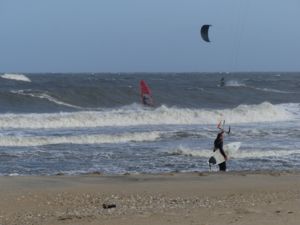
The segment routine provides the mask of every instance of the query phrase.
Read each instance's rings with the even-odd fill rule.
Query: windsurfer
[[[141,80],[140,82],[140,86],[141,98],[143,105],[148,106],[154,106],[150,88],[148,86],[144,80]]]

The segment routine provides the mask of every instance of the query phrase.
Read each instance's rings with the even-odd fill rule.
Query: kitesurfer
[[[225,78],[223,76],[220,81],[220,87],[224,87],[225,85]]]
[[[214,142],[214,152],[219,149],[220,152],[223,156],[225,160],[224,162],[219,164],[219,170],[222,171],[226,171],[227,167],[226,166],[226,160],[228,159],[226,153],[225,153],[223,148],[224,134],[225,132],[221,126],[221,121],[218,126],[218,127],[221,131],[218,134]],[[228,132],[225,133],[229,134],[230,132],[230,126]],[[223,125],[224,127],[225,122],[224,120]]]
[[[214,151],[215,151],[219,149],[220,153],[222,154],[225,159],[225,161],[224,162],[219,164],[219,170],[222,171],[226,171],[226,164],[227,156],[224,151],[223,148],[224,133],[223,129],[217,136],[214,142]]]

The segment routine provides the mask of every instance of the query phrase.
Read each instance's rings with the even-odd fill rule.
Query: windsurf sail
[[[201,28],[200,33],[203,40],[207,42],[210,42],[209,36],[208,32],[209,34],[209,27],[210,29],[211,25],[203,25]]]
[[[153,102],[152,94],[150,89],[146,82],[143,80],[141,80],[140,83],[140,89],[141,97],[143,105],[149,106],[153,106],[154,105]]]

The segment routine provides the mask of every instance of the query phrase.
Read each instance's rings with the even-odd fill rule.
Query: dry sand
[[[215,225],[226,224],[251,225],[255,224],[260,225],[300,225],[300,173],[275,173],[268,172],[232,173],[199,173],[152,175],[103,176],[99,175],[75,176],[31,177],[0,177],[0,225],[24,225],[28,224],[47,225],[59,225],[63,224],[82,225],[96,225],[100,224],[115,225],[141,225],[172,224]],[[116,208],[104,209],[102,204],[115,204]]]

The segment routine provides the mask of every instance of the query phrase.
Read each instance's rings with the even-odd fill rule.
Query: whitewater
[[[225,129],[231,126],[232,134],[225,136],[225,143],[238,141],[242,143],[241,148],[228,163],[228,167],[231,171],[252,170],[298,170],[300,163],[300,90],[300,74],[292,73],[253,73],[217,74],[211,73],[171,74],[151,74],[136,73],[132,74],[1,74],[0,97],[1,104],[0,113],[0,175],[32,175],[81,174],[97,172],[108,174],[139,173],[155,173],[197,171],[208,171],[207,159],[211,155],[214,139],[218,131],[217,125],[220,120],[226,120]],[[155,107],[151,108],[141,105],[138,84],[141,79],[145,79],[152,89]],[[226,85],[220,88],[219,81],[224,76]]]

